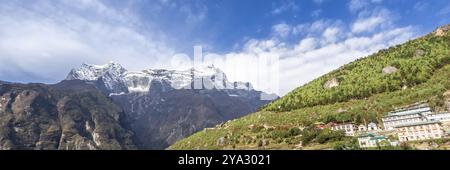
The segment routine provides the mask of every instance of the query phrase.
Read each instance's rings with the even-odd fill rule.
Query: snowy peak
[[[247,82],[234,82],[233,87],[236,89],[252,90],[253,90],[253,87],[251,83]]]
[[[241,82],[229,82],[224,72],[213,65],[195,67],[187,70],[182,71],[159,69],[148,69],[140,71],[128,71],[119,64],[111,61],[110,63],[103,65],[82,64],[81,68],[73,69],[66,78],[66,80],[72,80],[99,81],[103,82],[105,86],[113,95],[129,93],[144,93],[148,92],[153,84],[157,83],[161,85],[163,90],[182,89],[189,89],[193,88],[198,89],[230,89],[253,90],[251,83]]]
[[[223,71],[218,68],[217,68],[213,65],[209,65],[207,66],[202,66],[194,67],[190,69],[192,74],[195,76],[202,77],[218,75],[225,75]]]
[[[114,62],[110,62],[110,63],[103,65],[99,65],[87,64],[83,63],[81,67],[76,69],[72,69],[68,76],[67,75],[66,80],[75,80],[73,79],[80,80],[95,81],[104,76],[107,76],[111,78],[118,78],[122,76],[123,74],[127,72],[127,70],[123,68],[120,64]]]

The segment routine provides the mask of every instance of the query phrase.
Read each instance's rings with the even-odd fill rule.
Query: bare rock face
[[[392,66],[388,66],[384,68],[383,67],[383,71],[382,69],[383,74],[388,75],[396,72],[399,70],[395,67]]]
[[[446,25],[444,26],[443,26],[439,28],[434,32],[435,34],[435,36],[442,36],[446,35],[446,34],[450,29],[450,25]]]
[[[326,82],[325,83],[323,86],[325,89],[331,89],[331,88],[339,86],[339,82],[337,78],[333,78],[331,79]]]
[[[335,112],[340,113],[347,112],[349,110],[341,108],[340,108]]]
[[[226,142],[226,141],[225,137],[222,137],[218,139],[217,144],[219,146],[224,146]]]
[[[419,49],[417,50],[416,50],[414,54],[414,58],[418,58],[423,56],[424,54],[425,56],[425,51],[424,51],[420,49]]]
[[[134,149],[136,148],[132,140],[133,133],[122,124],[120,119],[124,116],[122,110],[109,99],[99,91],[89,85],[83,83],[79,84],[73,82],[73,86],[84,90],[76,90],[72,88],[63,88],[56,85],[30,84],[0,84],[0,149],[50,150],[60,149],[65,150],[122,149]]]
[[[448,111],[450,111],[450,90],[449,90],[445,92],[444,95],[445,101],[445,105]]]
[[[442,95],[450,97],[450,90],[447,91]]]
[[[268,143],[270,143],[268,139],[263,139],[262,142],[262,146],[266,146],[270,144]]]

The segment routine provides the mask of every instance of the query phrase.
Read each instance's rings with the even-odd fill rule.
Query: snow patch
[[[196,85],[198,81],[202,86],[199,88],[214,89],[236,89],[253,90],[251,83],[241,82],[229,82],[224,72],[212,65],[195,67],[190,69],[181,71],[158,69],[150,69],[139,71],[128,71],[119,64],[114,62],[109,63],[104,65],[96,65],[84,64],[79,68],[72,70],[67,77],[66,80],[79,80],[94,81],[101,80],[110,92],[109,96],[120,95],[128,93],[144,93],[148,92],[153,81],[157,81],[163,85],[163,89],[167,90],[174,89],[182,89],[186,88],[189,90],[194,81]]]
[[[124,92],[119,92],[121,93],[110,93],[109,96],[117,96],[123,95],[127,94]]]
[[[96,132],[94,131],[92,134],[94,142],[98,147],[99,145],[100,147],[101,143],[99,140],[100,135]]]

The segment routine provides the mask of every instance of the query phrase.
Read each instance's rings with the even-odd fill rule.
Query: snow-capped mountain
[[[62,86],[67,86],[79,81],[94,85],[116,104],[122,108],[126,115],[125,122],[135,134],[135,144],[142,149],[162,149],[177,141],[206,127],[211,127],[228,120],[240,117],[255,111],[261,106],[271,101],[260,100],[261,95],[267,95],[263,92],[254,90],[251,84],[246,82],[230,82],[224,72],[212,65],[193,68],[181,71],[158,69],[148,69],[140,71],[129,71],[117,63],[111,62],[104,65],[96,65],[84,64],[79,68],[73,69],[65,80],[61,82]]]
[[[103,65],[82,64],[81,68],[73,69],[66,78],[66,80],[102,81],[107,89],[113,95],[128,93],[137,93],[148,92],[153,80],[163,84],[163,90],[182,89],[234,89],[253,90],[252,84],[245,82],[229,82],[224,72],[218,68],[214,67],[213,65],[193,68],[182,71],[158,69],[150,69],[139,71],[129,71],[121,66],[119,63],[111,62],[110,63]]]
[[[122,77],[127,73],[127,70],[119,64],[114,62],[109,63],[104,65],[98,65],[82,64],[81,68],[73,69],[68,75],[65,80],[75,80],[96,81],[101,80],[106,88],[112,93],[124,93],[128,89],[124,85],[125,83]]]

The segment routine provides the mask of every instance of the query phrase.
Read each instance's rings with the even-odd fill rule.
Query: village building
[[[414,141],[418,140],[437,139],[441,138],[444,136],[444,132],[439,121],[427,121],[425,122],[419,122],[401,125],[395,127],[398,137],[400,142]]]
[[[439,113],[427,115],[427,119],[430,121],[435,121],[446,122],[450,122],[450,112],[445,112],[443,113]]]
[[[442,123],[443,124],[441,124],[444,131],[444,135],[446,136],[450,136],[450,112],[445,112],[443,113],[439,113],[430,115],[426,118],[431,121],[438,121]]]
[[[357,128],[357,130],[359,133],[374,132],[379,130],[379,128],[377,124],[373,122],[370,122],[367,126],[363,124],[360,124]]]
[[[322,122],[318,122],[314,123],[314,126],[319,129],[324,129],[328,126],[324,123]]]
[[[362,148],[371,148],[380,146],[384,146],[388,145],[393,146],[398,146],[398,142],[388,140],[385,136],[377,135],[370,133],[366,134],[365,134],[358,137],[358,143],[361,149]]]
[[[388,115],[387,115],[382,118],[383,124],[385,130],[394,130],[396,126],[401,126],[415,123],[419,123],[428,121],[427,116],[431,115],[432,113],[431,108],[427,106],[421,106],[417,107],[414,107],[400,110],[392,111],[394,112],[389,112]]]
[[[367,127],[364,125],[362,124],[358,126],[358,131],[363,132],[367,131]]]
[[[378,131],[378,129],[379,129],[377,124],[373,122],[372,122],[370,123],[369,123],[367,127],[367,131],[371,132],[374,131]]]
[[[355,136],[355,132],[356,133],[358,129],[356,125],[349,123],[347,124],[337,124],[332,126],[331,129],[335,131],[342,130],[344,131],[346,136]]]

